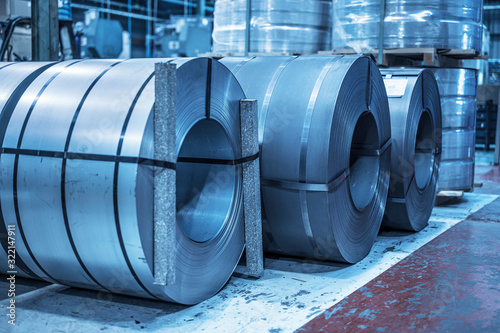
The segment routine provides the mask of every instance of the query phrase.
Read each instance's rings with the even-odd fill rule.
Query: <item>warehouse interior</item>
[[[0,0],[0,286],[0,332],[500,332],[500,6],[500,0]]]

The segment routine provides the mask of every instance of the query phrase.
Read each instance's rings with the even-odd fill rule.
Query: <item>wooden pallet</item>
[[[463,59],[487,59],[487,56],[482,56],[476,51],[472,49],[465,50],[455,49],[418,48],[403,48],[399,49],[383,49],[383,66],[392,67],[398,66],[427,67],[461,67]],[[329,55],[352,54],[356,54],[357,52],[350,48],[345,49],[336,49],[329,51],[321,51],[317,53],[320,55]],[[370,52],[363,53],[378,58],[378,49],[375,49]]]
[[[437,194],[435,204],[437,206],[445,204],[450,204],[455,203],[459,201],[463,198],[464,194],[464,191],[439,191]]]

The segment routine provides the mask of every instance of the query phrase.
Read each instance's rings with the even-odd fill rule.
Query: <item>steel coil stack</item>
[[[481,52],[482,30],[482,0],[386,0],[385,5],[384,34],[383,39],[385,48],[422,48],[429,47],[441,49],[473,49]],[[381,0],[334,0],[334,17],[333,48],[351,47],[358,51],[363,51],[378,48],[379,42],[381,7]]]
[[[322,50],[327,50],[331,48],[331,29],[332,25],[331,12],[332,0],[294,0],[290,1],[272,0],[252,0],[251,5],[250,40],[249,52],[263,52],[312,53]],[[215,4],[213,42],[213,52],[245,52],[246,12],[246,0],[217,0]]]
[[[473,189],[474,179],[475,143],[475,124],[476,104],[477,82],[476,71],[471,69],[445,68],[432,69],[437,80],[441,97],[443,130],[442,145],[442,159],[440,169],[440,176],[438,184],[439,190],[460,190],[469,191]]]
[[[439,92],[435,77],[431,71],[420,69],[386,69],[381,71],[384,78],[388,96],[391,115],[392,141],[391,162],[391,177],[388,200],[384,217],[383,225],[392,228],[419,231],[423,229],[427,224],[434,206],[437,190],[441,145],[441,109]]]
[[[19,269],[34,277],[66,285],[188,304],[200,302],[216,293],[230,277],[241,256],[244,246],[241,166],[188,163],[177,163],[177,177],[176,282],[165,286],[153,284],[153,172],[155,167],[148,163],[153,157],[153,137],[154,69],[155,60],[91,60],[44,64],[23,63],[2,67],[0,71],[2,84],[0,133],[2,177],[0,181],[1,229],[14,225],[16,232],[16,263]],[[238,101],[245,96],[233,75],[223,66],[211,59],[193,59],[167,59],[177,65],[177,109],[176,144],[178,156],[185,157],[234,160],[241,157]],[[1,243],[5,251],[7,240],[4,236]],[[223,175],[224,183],[212,175]]]
[[[387,97],[380,72],[374,62],[367,56],[346,56],[259,57],[253,58],[224,58],[220,61],[233,72],[245,91],[246,96],[259,100],[259,139],[261,146],[261,167],[264,225],[264,244],[267,251],[282,254],[353,263],[359,261],[369,253],[382,221],[388,191],[390,171],[390,117]]]

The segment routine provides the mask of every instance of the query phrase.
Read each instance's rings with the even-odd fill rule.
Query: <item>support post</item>
[[[499,96],[499,101],[497,113],[497,120],[496,129],[495,144],[494,163],[494,165],[499,165],[500,161],[500,98]]]
[[[379,24],[379,33],[378,54],[378,65],[383,65],[384,63],[383,55],[384,47],[384,38],[385,30],[384,32],[385,26],[384,24],[385,20],[385,0],[380,0]]]
[[[206,7],[206,0],[198,0],[197,12],[198,16],[203,17],[205,17]]]
[[[176,170],[155,168],[154,173],[154,250],[154,284],[166,285],[175,283],[176,235]],[[154,126],[154,159],[176,163],[176,96],[177,92],[176,79],[176,65],[171,63],[155,63],[155,83]]]
[[[245,44],[244,53],[246,57],[250,51],[250,37],[251,9],[251,0],[246,0],[246,13],[245,20],[246,24],[245,33]]]
[[[58,8],[58,0],[31,0],[32,32],[32,61],[57,61],[59,58],[59,31]]]
[[[262,233],[260,178],[259,159],[254,160],[243,164],[243,189],[244,211],[245,228],[246,256],[247,274],[254,277],[258,277],[262,276],[264,268],[263,252]],[[242,144],[242,156],[251,156],[259,153],[258,136],[258,127],[257,114],[258,110],[257,101],[245,99],[240,101],[241,140]]]

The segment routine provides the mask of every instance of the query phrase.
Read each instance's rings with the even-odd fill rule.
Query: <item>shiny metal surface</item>
[[[44,70],[53,65],[50,63],[19,62],[21,63],[0,63],[0,87],[0,110],[2,110],[0,117],[0,130],[3,134],[7,125],[6,118],[8,114],[3,112],[6,107],[10,108],[15,101],[16,97],[21,95],[29,84]],[[5,220],[2,214],[0,213],[0,240],[1,244],[0,255],[0,273],[6,274],[9,271],[17,271],[17,276],[24,277],[28,277],[37,278],[35,274],[27,267],[23,260],[23,257],[18,254],[15,255],[15,265],[14,269],[8,266],[8,259],[7,254],[9,250],[7,230],[8,226],[12,225],[11,221]],[[17,233],[14,229],[14,239],[17,239]],[[3,208],[0,201],[0,212],[1,212]],[[0,177],[1,183],[4,177]],[[0,192],[0,198],[4,194]]]
[[[79,287],[189,304],[198,303],[213,295],[225,284],[238,262],[244,247],[244,231],[241,188],[242,180],[240,166],[227,166],[178,163],[177,233],[176,283],[168,286],[154,285],[152,271],[153,251],[153,168],[148,165],[99,160],[86,160],[7,154],[1,156],[2,180],[0,189],[3,218],[13,224],[22,235],[17,238],[17,251],[31,270],[43,280]],[[154,100],[154,64],[159,59],[123,60],[92,60],[57,63],[46,70],[27,87],[7,119],[3,148],[43,150],[61,152],[153,158],[153,134],[152,111]],[[235,79],[227,69],[211,59],[166,59],[177,65],[177,149],[181,157],[241,158],[238,104],[244,94]]]
[[[391,114],[392,143],[391,160],[391,178],[387,203],[383,223],[387,227],[415,231],[419,231],[427,225],[433,208],[437,192],[437,185],[439,170],[441,143],[441,107],[438,86],[433,74],[430,70],[414,69],[389,69],[381,70],[389,99],[389,103]]]
[[[449,130],[443,130],[443,156],[442,154],[443,160],[459,160],[474,159],[475,130],[471,129],[451,129]]]
[[[440,167],[440,174],[438,185],[438,190],[472,190],[473,186],[474,170],[475,136],[477,73],[474,69],[442,68],[437,68],[432,70],[437,80],[441,96],[443,129],[443,138],[442,163]]]
[[[456,161],[442,161],[441,166],[439,181],[439,187],[444,189],[451,190],[462,190],[465,188],[473,188],[474,184],[474,179],[470,176],[474,174],[474,161],[469,159],[470,160]],[[445,172],[441,172],[441,170],[445,170]]]
[[[224,58],[220,61],[233,72],[242,86],[247,97],[259,100],[259,138],[261,146],[261,168],[264,221],[264,235],[265,249],[271,252],[353,263],[359,261],[369,253],[381,223],[388,191],[390,167],[390,153],[370,154],[365,150],[374,151],[385,145],[390,138],[390,119],[387,98],[379,70],[370,58],[361,56],[303,56],[297,57]]]
[[[384,35],[384,48],[418,48],[430,47],[442,49],[474,49],[481,52],[482,34],[482,0],[387,0],[385,4]],[[333,48],[340,48],[351,47],[360,52],[378,48],[380,13],[380,0],[333,0],[334,21]]]
[[[311,53],[321,50],[327,50],[331,48],[331,29],[332,25],[331,12],[332,2],[327,0],[294,0],[290,1],[270,0],[252,0],[251,21],[249,52],[278,52],[301,53]],[[245,28],[246,0],[217,0],[215,4],[213,42],[213,48],[215,52],[245,52]]]

